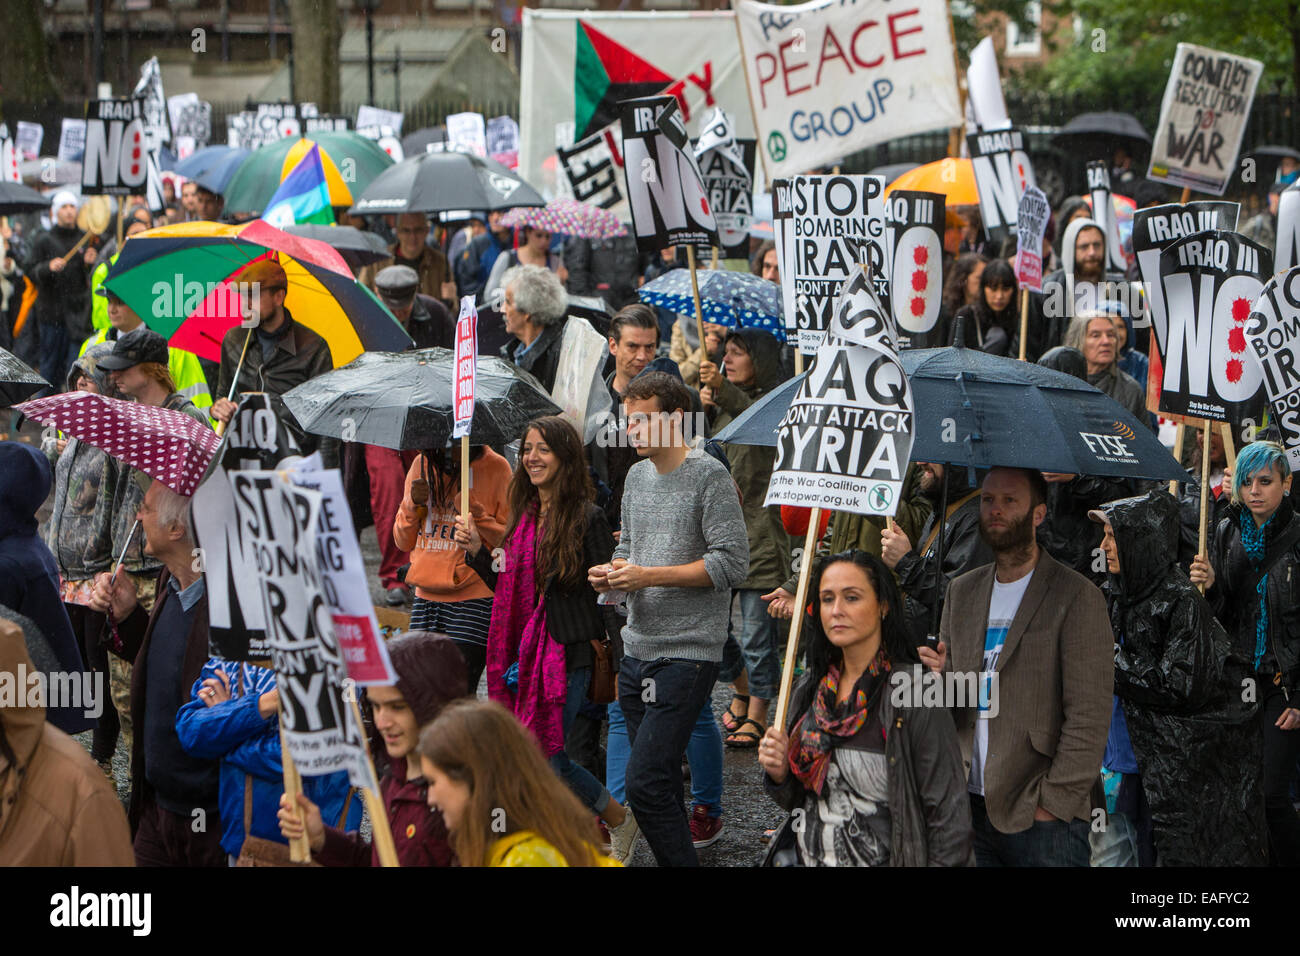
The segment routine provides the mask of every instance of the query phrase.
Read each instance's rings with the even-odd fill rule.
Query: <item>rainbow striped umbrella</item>
[[[603,239],[621,237],[627,234],[626,228],[611,211],[594,205],[569,198],[560,198],[549,202],[543,207],[517,207],[506,212],[502,218],[502,226],[517,228],[525,225],[543,231],[587,239]]]
[[[170,346],[219,362],[224,333],[242,323],[242,301],[233,282],[250,261],[275,257],[286,273],[289,285],[285,306],[294,319],[321,336],[329,346],[335,367],[347,364],[365,351],[403,351],[413,344],[403,327],[371,291],[356,281],[341,255],[325,242],[288,234],[259,219],[240,226],[197,221],[152,229],[128,239],[103,284],[133,309],[150,328],[167,338]]]

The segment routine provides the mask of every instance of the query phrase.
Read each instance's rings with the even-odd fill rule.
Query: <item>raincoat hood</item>
[[[753,328],[739,328],[728,333],[726,340],[739,339],[752,359],[755,370],[754,379],[750,384],[742,387],[747,391],[755,390],[759,394],[765,393],[773,388],[783,380],[780,364],[781,345],[774,336],[764,330]]]
[[[1155,490],[1143,496],[1126,498],[1106,503],[1089,514],[1096,520],[1103,516],[1111,525],[1119,553],[1120,572],[1108,575],[1120,603],[1131,604],[1142,599],[1169,577],[1177,560],[1179,527],[1178,502],[1164,490]]]
[[[1105,237],[1105,231],[1099,222],[1091,218],[1083,217],[1074,220],[1067,225],[1064,235],[1060,254],[1062,269],[1065,275],[1075,275],[1075,252],[1077,237],[1080,231],[1086,228],[1094,228],[1100,230],[1103,236],[1103,244]],[[1105,269],[1105,262],[1103,258],[1103,274]]]
[[[100,394],[109,395],[113,392],[107,371],[99,367],[99,360],[112,353],[114,342],[106,342],[92,346],[70,366],[67,381],[67,389],[71,391],[76,390],[76,378],[83,373],[93,380],[100,390]]]
[[[34,447],[15,441],[0,442],[0,540],[15,535],[35,536],[38,526],[36,514],[49,493],[52,483],[52,473],[47,459]]]
[[[1069,374],[1083,381],[1087,381],[1087,366],[1085,358],[1078,349],[1065,346],[1057,346],[1049,350],[1040,357],[1037,364],[1044,367]]]

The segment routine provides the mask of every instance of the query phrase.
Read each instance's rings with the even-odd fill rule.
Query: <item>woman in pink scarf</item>
[[[565,752],[565,737],[586,695],[593,664],[592,642],[611,642],[618,649],[620,624],[613,609],[597,605],[597,596],[587,580],[587,568],[610,561],[615,543],[604,513],[597,506],[580,438],[568,421],[554,415],[533,420],[526,429],[509,492],[511,518],[500,551],[494,555],[484,548],[472,520],[457,519],[456,541],[468,552],[467,562],[495,592],[486,658],[489,696],[504,705],[535,735],[556,772],[588,807],[614,828],[635,824],[628,813],[586,769],[573,762]]]

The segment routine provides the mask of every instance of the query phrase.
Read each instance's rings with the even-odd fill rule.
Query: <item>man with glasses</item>
[[[373,292],[377,292],[375,279],[382,270],[394,265],[404,265],[414,270],[419,278],[418,293],[440,300],[453,315],[458,314],[457,289],[445,256],[442,251],[427,244],[430,228],[429,219],[423,213],[406,213],[397,217],[397,242],[389,247],[392,257],[365,267],[357,278]]]

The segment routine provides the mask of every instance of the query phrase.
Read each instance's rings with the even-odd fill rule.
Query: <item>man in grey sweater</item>
[[[626,592],[629,619],[623,630],[624,653],[617,692],[626,719],[631,748],[626,777],[629,802],[659,866],[696,866],[697,861],[682,795],[681,760],[693,728],[716,679],[727,633],[731,590],[746,579],[749,561],[747,535],[738,495],[725,468],[700,448],[686,444],[681,425],[691,406],[689,391],[673,376],[655,372],[636,377],[624,395],[629,440],[641,458],[628,472],[622,502],[622,534],[610,565],[592,567],[588,576],[595,590]]]

